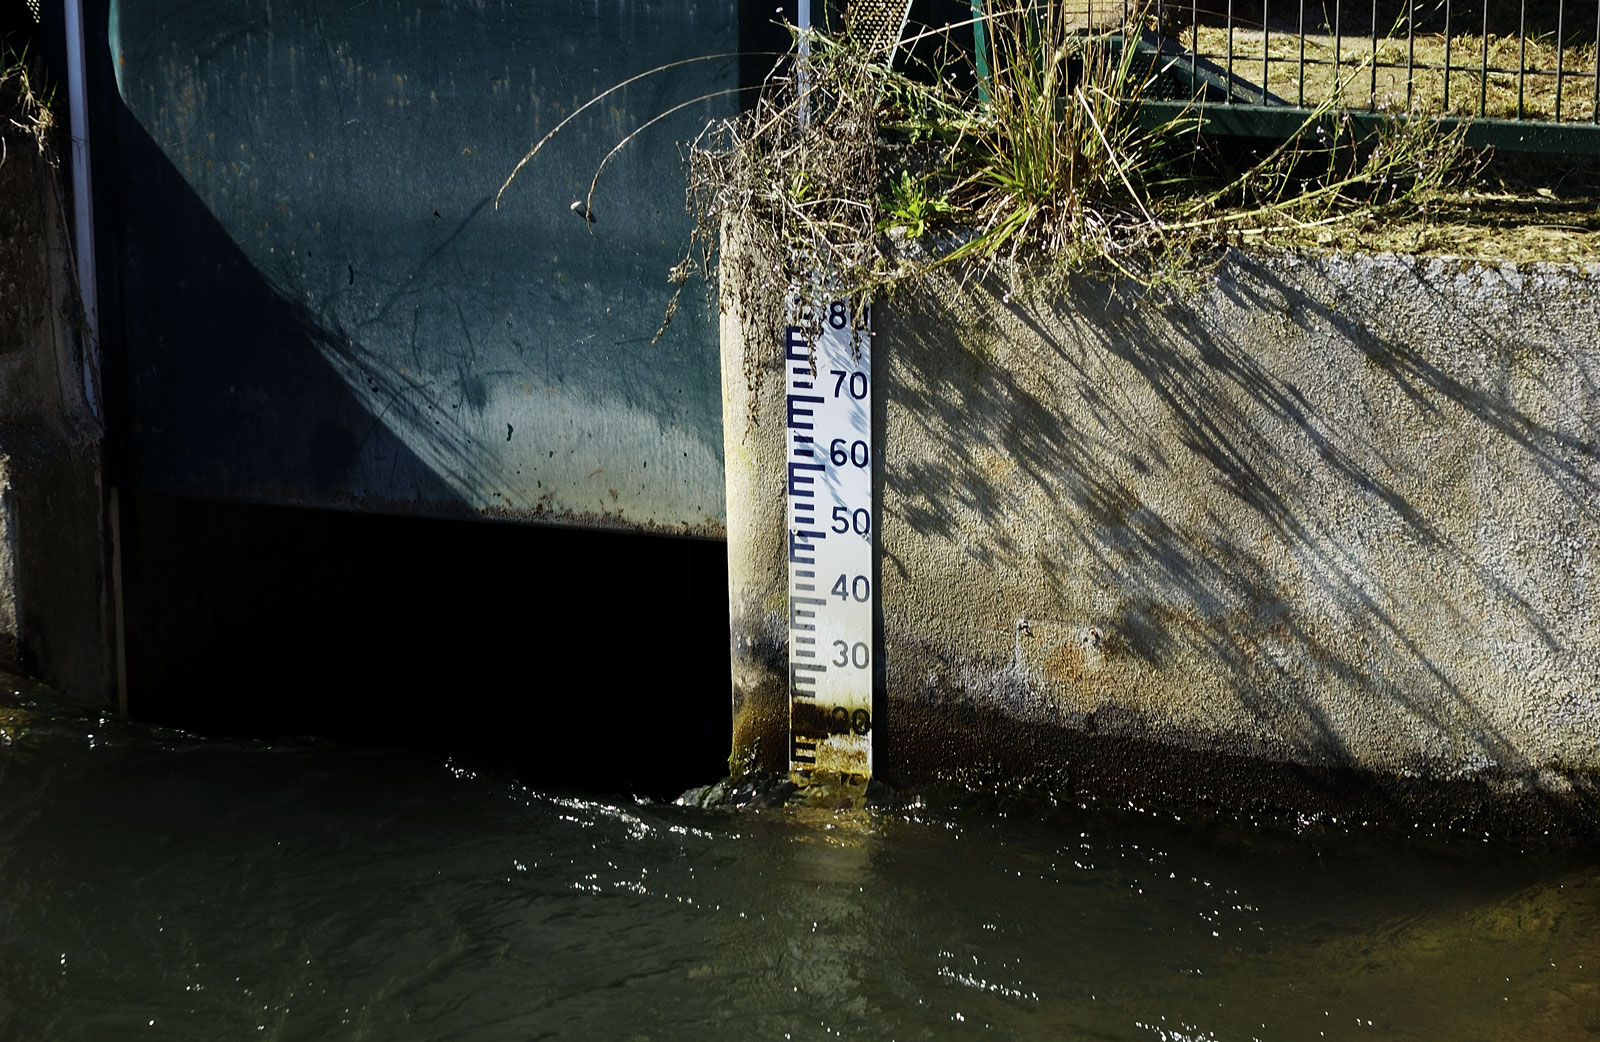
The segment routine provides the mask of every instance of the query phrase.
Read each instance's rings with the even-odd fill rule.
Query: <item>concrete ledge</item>
[[[1570,830],[1594,828],[1600,753],[1600,603],[1594,580],[1600,557],[1600,270],[1371,256],[1229,255],[1204,290],[1158,307],[1089,280],[1050,300],[1009,301],[997,288],[938,279],[877,309],[880,595],[885,707],[876,736],[879,775],[891,781],[1024,782],[1093,795],[1135,794],[1301,806],[1411,806],[1509,825],[1508,809],[1531,800]],[[724,368],[737,757],[781,769],[786,681],[781,380],[771,317],[741,314],[747,286],[761,284],[761,265],[735,253],[724,269]],[[1202,763],[1236,765],[1208,772],[1217,782],[1193,783]]]
[[[785,527],[784,387],[781,353],[781,284],[751,253],[725,249],[720,271],[719,312],[729,585],[733,726],[730,766],[735,775],[751,770],[788,770],[788,614]]]

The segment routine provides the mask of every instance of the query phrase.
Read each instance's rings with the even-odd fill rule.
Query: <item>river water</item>
[[[316,741],[265,743],[212,740],[0,698],[0,1039],[946,1039],[1579,1039],[1600,1037],[1600,860],[1593,854],[1534,852],[1483,842],[1414,842],[1324,824],[1294,834],[1138,810],[891,798],[866,811],[713,811],[633,798],[539,791],[439,756],[354,750]]]

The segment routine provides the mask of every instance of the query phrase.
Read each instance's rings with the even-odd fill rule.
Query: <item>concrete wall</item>
[[[1204,289],[1165,305],[1142,303],[1124,289],[1089,280],[1047,300],[1010,301],[994,287],[938,279],[876,310],[881,643],[884,672],[875,759],[887,780],[1039,785],[1058,792],[1402,817],[1421,814],[1526,827],[1592,825],[1600,747],[1600,458],[1600,270],[1410,258],[1230,254]],[[771,317],[745,302],[768,292],[738,257],[725,265],[723,349],[737,757],[780,769],[787,718],[781,380]]]
[[[42,159],[30,138],[11,133],[0,168],[0,666],[24,669],[73,699],[104,706],[115,700],[115,685],[102,471],[102,429],[84,401],[77,301],[57,170]]]
[[[704,297],[692,291],[659,341],[655,338],[675,289],[667,278],[690,238],[678,144],[739,110],[741,83],[759,83],[773,58],[754,64],[734,52],[763,49],[773,14],[722,1],[630,0],[601,4],[373,0],[335,5],[307,0],[87,0],[105,328],[116,480],[131,491],[420,516],[523,521],[721,537],[722,492],[714,329]],[[574,117],[498,197],[502,183],[532,146],[568,117]],[[637,133],[604,167],[587,221],[573,212],[614,146]],[[590,100],[655,66],[663,66],[581,111]]]

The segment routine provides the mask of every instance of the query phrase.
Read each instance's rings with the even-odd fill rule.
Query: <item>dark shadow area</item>
[[[790,53],[793,41],[785,23],[792,23],[797,15],[791,2],[766,8],[762,17],[749,10],[739,20],[738,32],[739,64],[739,78],[741,85],[752,87],[762,84],[775,70],[784,56]],[[751,89],[741,93],[739,98],[740,108],[747,110],[753,108],[760,95],[759,90]]]
[[[35,52],[40,45],[42,34],[40,21],[36,19],[25,3],[12,3],[0,10],[0,47],[8,51],[20,52],[25,48]]]
[[[925,789],[952,784],[986,798],[1020,798],[1030,814],[1046,814],[1058,807],[1130,807],[1145,813],[1165,811],[1198,827],[1248,826],[1311,837],[1328,834],[1338,843],[1349,843],[1353,825],[1368,835],[1409,842],[1515,843],[1521,850],[1600,848],[1594,824],[1600,800],[1591,788],[1560,799],[1536,790],[1507,791],[1476,778],[1426,779],[1274,761],[1183,747],[1146,734],[1103,734],[1039,725],[991,707],[968,702],[945,702],[904,719],[876,753],[889,767],[877,775],[892,785]],[[929,757],[929,749],[952,752],[951,734],[969,736],[969,749],[984,749],[984,755]]]
[[[1197,20],[1204,25],[1226,25],[1230,12],[1236,28],[1260,28],[1265,10],[1266,22],[1275,32],[1296,31],[1302,26],[1307,33],[1330,33],[1336,25],[1341,34],[1370,36],[1375,30],[1380,39],[1393,35],[1403,38],[1409,20],[1418,34],[1450,32],[1454,34],[1477,34],[1486,30],[1492,35],[1516,35],[1520,30],[1531,36],[1553,37],[1558,30],[1570,45],[1594,41],[1596,5],[1570,0],[1523,0],[1519,3],[1508,3],[1503,0],[1467,0],[1450,4],[1415,3],[1410,0],[1385,0],[1368,4],[1303,3],[1298,0],[1267,0],[1266,5],[1236,6],[1215,0],[1166,0],[1161,6],[1175,11],[1182,22]]]
[[[400,747],[460,758],[465,765],[512,771],[528,784],[667,797],[725,774],[728,734],[726,550],[720,542],[616,534],[537,526],[425,520],[142,495],[124,498],[130,712],[137,719],[216,736],[270,737],[312,734],[361,747]]]
[[[976,52],[972,4],[967,0],[914,0],[909,10],[895,66],[913,79],[926,84],[946,79],[959,91],[976,91]]]

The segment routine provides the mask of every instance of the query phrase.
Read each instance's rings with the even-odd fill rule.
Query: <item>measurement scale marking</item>
[[[853,317],[843,300],[809,308],[791,298],[791,321],[783,341],[787,369],[785,417],[789,441],[786,475],[789,581],[791,769],[870,775],[874,594],[870,398],[870,343],[864,316]]]

